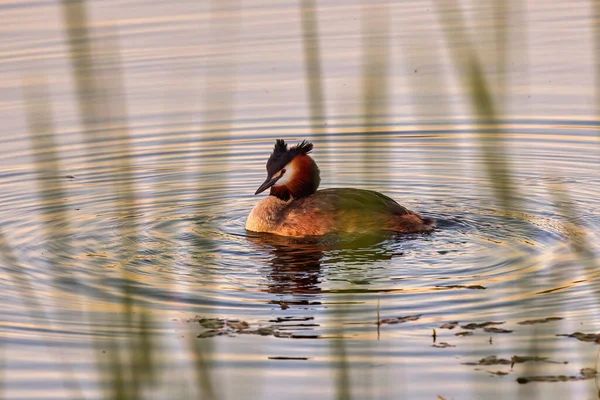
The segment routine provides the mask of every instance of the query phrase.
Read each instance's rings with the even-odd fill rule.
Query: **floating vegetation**
[[[440,348],[457,347],[454,345],[452,345],[446,342],[441,342],[438,344],[433,344],[432,347]]]
[[[564,318],[560,317],[547,317],[547,318],[528,320],[523,321],[516,323],[519,325],[529,325],[545,323],[555,321],[561,320]]]
[[[495,356],[489,356],[484,358],[483,358],[476,362],[466,362],[461,364],[464,365],[509,365],[513,364],[511,360],[506,359],[502,358],[498,358]]]
[[[442,329],[450,329],[448,330],[454,329],[457,325],[458,327],[459,322],[457,321],[452,321],[454,322],[450,322],[442,324],[439,328]]]
[[[491,322],[475,323],[471,323],[464,325],[461,326],[461,328],[471,330],[473,330],[481,328],[485,328],[492,325],[500,325],[506,323],[503,321],[501,322]]]
[[[504,376],[509,374],[509,372],[501,371],[492,371],[486,370],[484,371],[490,374],[490,375],[497,376]]]
[[[238,331],[242,331],[247,329],[249,328],[249,324],[245,321],[235,321],[230,320],[226,321],[227,326]]]
[[[221,319],[203,318],[201,318],[196,320],[203,328],[212,329],[219,329],[224,327],[225,325],[225,320]]]
[[[512,330],[505,329],[493,327],[485,327],[484,330],[485,332],[494,333],[511,333],[514,331]]]
[[[307,321],[314,320],[314,317],[298,317],[289,316],[285,317],[278,317],[275,319],[269,320],[269,322],[279,323],[286,322],[290,322],[290,321],[294,322]]]
[[[268,303],[269,304],[274,304],[280,306],[283,310],[287,309],[290,305],[311,306],[315,305],[319,305],[323,304],[319,301],[298,300],[292,301],[279,301],[273,300]]]
[[[511,360],[512,362],[511,369],[514,364],[516,364],[523,363],[532,361],[533,362],[541,362],[557,364],[568,364],[567,360],[562,362],[549,360],[548,357],[528,356],[520,356],[514,355]]]
[[[556,364],[567,364],[567,361],[561,362],[549,360],[548,357],[528,356],[517,356],[519,355],[512,356],[510,360],[505,358],[499,358],[493,355],[483,358],[476,362],[466,362],[461,365],[510,365],[511,369],[515,364],[520,364],[528,362],[540,362]]]
[[[473,331],[463,331],[455,333],[455,336],[472,336],[474,334]]]
[[[94,253],[89,253],[85,255],[88,257],[103,258],[107,258],[108,256],[106,254]]]
[[[449,285],[447,286],[437,285],[434,287],[438,288],[449,289],[466,289],[479,290],[483,290],[487,289],[487,288],[481,285]]]
[[[579,375],[573,375],[569,376],[563,375],[556,375],[534,376],[519,377],[516,381],[520,384],[525,384],[531,382],[558,382],[577,381],[590,379],[594,378],[597,374],[596,370],[592,368],[583,368],[579,371]]]
[[[234,319],[206,318],[198,316],[187,321],[197,323],[206,330],[197,335],[198,338],[209,338],[219,336],[227,336],[234,337],[241,334],[264,336],[272,336],[280,338],[309,339],[321,338],[321,335],[313,335],[300,334],[289,331],[291,329],[296,330],[304,330],[319,326],[319,324],[281,324],[287,322],[292,322],[312,320],[312,317],[285,317],[269,320],[272,325],[260,325],[257,327],[251,327],[250,323],[242,320]]]
[[[285,310],[289,308],[289,305],[283,301],[279,301],[278,303],[282,310]]]
[[[568,334],[557,334],[556,336],[572,337],[584,342],[591,342],[600,343],[600,334],[587,334],[579,332],[574,332],[576,333]]]
[[[197,322],[199,325],[207,330],[201,333],[196,337],[201,338],[206,338],[224,335],[233,336],[236,334],[254,334],[264,336],[274,335],[274,328],[271,326],[261,326],[254,329],[250,329],[250,324],[245,321],[235,319],[229,320],[225,319],[197,317],[190,321],[193,322]]]
[[[423,315],[419,315],[407,316],[403,317],[385,318],[380,320],[378,324],[395,324],[418,320]]]

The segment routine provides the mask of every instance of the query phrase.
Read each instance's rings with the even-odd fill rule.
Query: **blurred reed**
[[[380,138],[374,139],[381,127],[386,125],[388,121],[389,106],[390,64],[390,45],[391,3],[386,0],[372,4],[366,2],[362,3],[360,8],[361,36],[361,55],[362,115],[363,119],[362,132],[360,137],[362,150],[362,164],[359,168],[362,172],[362,179],[366,184],[370,179],[366,170],[366,166],[382,163],[386,164],[389,160],[389,148],[386,140]],[[383,182],[387,181],[387,170],[383,169]]]
[[[492,26],[494,40],[495,80],[488,77],[483,68],[486,56],[477,52],[474,39],[467,32],[467,24],[462,14],[461,6],[456,0],[437,0],[438,15],[459,79],[462,84],[462,90],[466,95],[471,106],[472,116],[477,126],[484,128],[487,133],[475,133],[475,140],[479,141],[479,148],[482,153],[482,160],[488,179],[492,186],[492,201],[496,200],[509,217],[522,210],[522,205],[518,203],[517,188],[513,181],[511,168],[505,143],[502,112],[505,96],[509,91],[507,77],[507,65],[512,62],[519,62],[509,53],[511,35],[510,31],[511,7],[517,2],[498,0],[485,4],[480,4],[483,13],[490,12],[493,22]],[[538,357],[538,326],[533,326],[533,334],[529,337],[527,353]],[[529,276],[520,274],[521,278],[516,281],[523,293],[527,293],[533,286]],[[524,374],[530,374],[534,367],[527,363],[524,367]],[[528,307],[525,303],[519,307]],[[495,81],[495,86],[491,83]]]
[[[101,43],[102,48],[93,48],[86,1],[63,0],[62,5],[66,35],[68,39],[73,76],[76,85],[80,119],[89,154],[94,143],[99,140],[115,140],[121,143],[121,152],[128,156],[116,158],[118,164],[112,171],[112,188],[115,200],[112,205],[121,217],[137,214],[134,185],[130,161],[131,153],[127,122],[127,106],[125,102],[117,31],[110,32],[107,39]],[[117,337],[110,338],[106,344],[95,339],[96,354],[101,354],[100,349],[108,346],[108,365],[99,357],[97,364],[103,377],[101,387],[106,390],[106,398],[124,399],[141,399],[143,385],[154,382],[154,368],[153,345],[149,330],[151,323],[150,317],[144,308],[136,306],[136,290],[133,284],[133,274],[129,270],[138,251],[137,228],[136,218],[124,218],[119,230],[121,261],[117,264],[122,277],[120,289],[121,313],[110,315],[116,320],[104,321],[108,326],[118,325],[121,317],[130,335],[123,344]],[[101,55],[112,63],[97,63],[95,58]]]
[[[242,4],[239,0],[228,2],[221,2],[217,0],[211,0],[209,4],[208,19],[208,36],[210,40],[209,50],[211,54],[217,55],[222,52],[225,45],[230,47],[218,69],[206,69],[203,76],[204,82],[202,101],[202,123],[207,126],[217,121],[225,133],[222,139],[225,143],[221,150],[224,163],[217,171],[218,181],[227,186],[229,170],[229,163],[232,156],[231,152],[235,138],[228,132],[234,129],[233,121],[235,114],[235,96],[237,88],[238,61],[237,57],[240,40],[240,31]],[[212,380],[212,363],[213,343],[209,341],[199,342],[195,337],[189,340],[189,350],[194,356],[194,373],[196,389],[204,398],[210,400],[219,398],[219,393]],[[218,241],[210,231],[215,232],[212,221],[201,221],[197,229],[202,233],[193,243],[198,251],[208,250],[207,257],[216,257],[220,252]],[[203,169],[201,160],[193,160],[195,174],[193,183],[195,194],[198,199],[197,204],[203,204],[202,197],[207,188],[204,177],[207,172]],[[198,153],[197,148],[204,144],[198,143],[190,143],[190,154]],[[211,210],[219,207],[219,205],[210,205],[208,215],[212,214]],[[209,299],[210,306],[216,306],[218,301]],[[216,278],[209,272],[206,278],[210,281]],[[198,215],[207,215],[205,210]]]
[[[42,228],[45,232],[48,261],[46,266],[51,272],[53,282],[48,282],[52,288],[57,291],[63,284],[65,276],[70,276],[68,283],[70,290],[78,295],[80,285],[77,275],[63,265],[64,255],[69,255],[71,232],[66,199],[67,195],[62,185],[62,180],[60,168],[60,160],[54,140],[54,132],[52,113],[45,77],[36,82],[32,79],[24,79],[22,85],[27,120],[35,163],[42,218]],[[66,372],[63,382],[74,398],[82,398],[82,393],[80,385],[74,376],[74,372],[69,362],[60,356],[60,349],[56,353],[62,366]],[[42,303],[37,301],[32,288],[27,285],[20,285],[21,292],[24,297],[33,295],[30,310],[32,317],[40,318],[45,323],[51,326],[55,325],[52,320],[46,317]],[[51,306],[53,313],[59,314],[59,320],[67,317],[61,313],[62,308],[57,303]],[[80,318],[85,317],[81,311]]]
[[[299,0],[299,12],[302,24],[302,40],[304,56],[305,84],[308,92],[309,108],[309,112],[311,124],[311,128],[314,134],[318,133],[322,128],[326,121],[325,97],[322,72],[322,66],[319,31],[318,24],[318,10],[315,0]]]
[[[578,259],[588,277],[588,281],[592,279],[594,274],[598,271],[598,264],[590,243],[591,239],[578,209],[576,205],[572,200],[568,188],[556,178],[554,183],[548,186],[549,191],[553,197],[558,213],[563,219],[562,223],[565,231],[569,239],[569,246]],[[600,301],[600,296],[597,296],[597,301]]]
[[[463,89],[466,94],[471,105],[475,121],[484,124],[486,128],[492,132],[485,134],[481,133],[476,135],[480,142],[480,147],[485,168],[488,176],[493,185],[494,198],[498,199],[500,204],[505,210],[518,209],[518,205],[514,203],[516,197],[512,193],[515,187],[512,181],[510,166],[507,159],[501,123],[501,117],[490,81],[485,75],[481,62],[481,58],[474,47],[466,29],[466,25],[459,3],[454,0],[437,0],[438,16],[445,35],[447,46],[451,53]],[[508,37],[507,31],[507,5],[501,0],[496,0],[495,5],[495,15],[498,24],[503,24],[498,30],[497,38],[503,38],[505,42]],[[496,43],[500,51],[498,72],[499,84],[505,85],[505,71],[508,60],[506,53],[506,43]],[[505,93],[505,87],[497,87],[496,92]]]
[[[516,13],[523,20],[524,9],[517,2],[497,0],[489,5],[493,8],[493,28],[495,29],[496,87],[492,89],[491,80],[486,78],[482,65],[481,55],[476,52],[466,29],[466,24],[462,16],[460,4],[453,0],[437,0],[440,22],[444,29],[447,42],[462,82],[464,90],[469,96],[474,117],[494,133],[477,135],[482,151],[483,161],[490,181],[493,185],[494,197],[500,199],[500,205],[507,211],[518,211],[522,208],[516,201],[516,192],[519,188],[513,182],[511,168],[503,138],[502,117],[498,104],[503,104],[503,96],[509,92],[506,75],[507,71],[506,67],[509,63],[520,61],[510,57],[509,46],[511,33],[509,29],[511,16]],[[571,247],[588,275],[588,280],[592,279],[591,273],[596,270],[595,257],[591,249],[585,228],[581,224],[581,219],[577,217],[577,212],[565,186],[557,184],[548,188],[555,201],[558,213],[565,221],[564,225]],[[534,356],[538,355],[538,329],[535,325],[528,342],[528,353]],[[526,274],[524,279],[517,280],[524,293],[535,287]],[[523,367],[525,375],[534,368],[528,364]],[[600,7],[595,3],[594,7],[598,17]],[[597,82],[600,82],[600,71],[597,67]],[[597,37],[600,30],[595,24],[595,30]],[[527,307],[524,303],[519,307]],[[600,43],[598,36],[595,40]],[[524,26],[518,28],[523,30]]]
[[[583,274],[586,278],[584,283],[590,285],[590,293],[594,296],[593,300],[597,307],[600,303],[600,294],[594,291],[591,285],[594,280],[597,276],[600,265],[592,248],[590,235],[587,227],[583,224],[583,220],[579,211],[576,205],[572,200],[568,188],[556,178],[554,183],[548,186],[548,190],[553,197],[554,203],[559,215],[562,219],[563,230],[567,234],[569,247],[576,257],[583,270]],[[600,378],[597,374],[594,380],[597,391],[596,397],[600,400]],[[598,349],[594,364],[587,366],[598,372],[598,359],[600,356],[600,349]],[[562,276],[563,282],[570,282],[573,276],[567,276],[563,272]]]
[[[336,378],[336,400],[348,400],[353,398],[350,383],[350,375],[351,369],[348,357],[346,346],[343,335],[343,329],[339,327],[334,334],[338,337],[332,339],[331,346],[332,361]],[[346,313],[337,309],[337,313],[341,315]],[[342,326],[341,322],[338,326]]]
[[[320,41],[318,23],[318,6],[314,0],[300,0],[298,11],[301,21],[301,39],[303,50],[304,67],[305,77],[304,82],[308,95],[308,106],[310,125],[313,137],[325,130],[325,147],[329,150],[326,125],[327,117],[325,107],[325,99],[322,70],[322,56],[320,48]],[[341,400],[351,399],[350,382],[350,366],[348,362],[344,336],[343,324],[334,324],[335,328],[334,337],[329,339],[332,368],[335,373],[336,385],[336,399]],[[332,315],[333,319],[342,317],[345,313],[344,307],[335,307]]]
[[[118,30],[112,30],[104,41],[94,42],[99,46],[94,49],[89,24],[87,6],[85,1],[62,1],[66,34],[68,39],[74,80],[76,84],[81,123],[90,152],[92,144],[97,141],[110,139],[119,142],[122,156],[116,158],[118,164],[112,171],[112,188],[115,200],[113,206],[121,217],[119,237],[121,242],[119,252],[121,259],[117,266],[122,275],[122,286],[115,289],[120,292],[121,314],[110,313],[113,319],[123,319],[127,334],[124,340],[114,337],[105,342],[96,341],[95,345],[98,350],[105,346],[109,348],[107,366],[100,358],[96,362],[103,377],[102,388],[106,390],[105,398],[134,400],[144,398],[144,391],[152,387],[157,380],[156,359],[157,344],[151,331],[154,322],[147,309],[135,301],[138,295],[134,283],[135,258],[140,251],[136,216],[138,212],[134,179],[131,163],[133,157],[127,123],[128,115],[125,97]],[[200,369],[196,371],[198,392],[206,390],[207,398],[213,398],[209,385],[208,370],[197,364]],[[119,326],[120,320],[104,321],[108,326]],[[192,349],[197,359],[202,359],[197,346]],[[103,63],[96,62],[97,57],[102,57]]]

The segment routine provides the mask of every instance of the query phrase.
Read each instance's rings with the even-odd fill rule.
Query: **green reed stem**
[[[343,320],[343,316],[347,314],[345,304],[351,303],[347,296],[343,295],[342,296],[340,307],[335,309],[334,313],[338,318],[338,324],[334,335],[335,337],[331,339],[332,347],[331,351],[334,362],[334,370],[336,374],[336,400],[348,400],[352,399],[352,391],[350,383],[350,372],[351,366],[348,359],[344,335]]]
[[[466,26],[461,10],[460,4],[454,0],[437,0],[438,13],[440,22],[445,33],[445,37],[464,89],[469,95],[469,101],[477,121],[482,121],[493,130],[493,135],[478,135],[486,172],[492,185],[494,196],[505,211],[518,210],[520,206],[515,195],[516,187],[513,181],[511,168],[507,159],[507,152],[504,141],[500,116],[492,88],[484,73],[480,59],[466,31]],[[509,34],[508,30],[509,8],[510,3],[506,3],[501,0],[497,0],[494,4],[494,15],[495,19],[493,25],[496,29],[496,45],[500,51],[497,55],[498,84],[497,93],[506,93],[506,70],[509,60],[507,49]],[[529,351],[534,355],[538,354],[537,328],[533,327],[533,336],[529,341]],[[519,279],[518,284],[524,289],[531,287],[530,279],[526,275],[524,279]]]
[[[63,265],[63,256],[69,254],[71,236],[65,191],[62,186],[60,172],[59,159],[54,140],[54,131],[52,114],[46,82],[35,83],[24,81],[22,86],[24,97],[27,121],[30,134],[37,175],[38,191],[40,195],[43,220],[42,228],[45,232],[47,243],[56,247],[47,249],[48,267],[51,272],[53,282],[47,282],[59,295],[58,281],[68,276],[73,280],[70,285],[72,290],[77,293],[78,284],[77,277],[72,271],[66,271]],[[75,378],[73,369],[59,352],[59,357],[67,376],[63,380],[74,398],[82,398],[82,392],[79,383]],[[54,326],[52,321],[46,320],[49,325]],[[33,307],[43,307],[37,304]]]
[[[512,180],[510,167],[506,158],[506,151],[500,128],[500,119],[490,86],[485,77],[479,58],[470,41],[466,32],[464,19],[460,10],[460,5],[454,0],[437,0],[439,18],[444,29],[446,37],[453,59],[459,70],[459,76],[465,89],[469,95],[471,106],[477,119],[490,125],[496,133],[492,136],[493,142],[482,141],[481,146],[486,171],[493,185],[493,190],[501,205],[506,209],[515,208],[513,192],[514,188]],[[497,6],[498,15],[502,16],[503,6]],[[499,36],[507,38],[508,34],[502,31]],[[504,65],[508,61],[506,56],[501,56]],[[503,16],[500,21],[505,21],[507,17]],[[447,16],[451,15],[455,18],[452,20]],[[505,44],[499,47],[506,48]]]
[[[318,126],[322,125],[326,119],[324,88],[322,72],[320,42],[318,24],[318,20],[317,5],[315,0],[299,0],[299,9],[302,25],[302,38],[306,79],[306,84],[309,96],[309,104],[311,124],[313,133],[316,133]]]
[[[375,124],[385,124],[387,120],[389,97],[389,58],[390,48],[389,44],[391,8],[388,3],[376,3],[375,5],[364,3],[361,8],[361,26],[362,82],[363,130],[361,137],[362,158],[363,162],[361,166],[363,180],[370,181],[366,173],[365,166],[383,162],[384,164],[389,158],[389,146],[381,146],[375,153],[370,145],[373,141],[373,135],[378,129]],[[386,168],[381,173],[386,173]]]
[[[136,197],[130,160],[132,156],[129,133],[126,121],[128,115],[125,97],[118,32],[114,31],[103,44],[104,59],[113,60],[113,63],[101,69],[95,61],[91,38],[86,2],[79,0],[66,0],[62,2],[63,14],[76,87],[81,120],[88,146],[100,139],[111,139],[119,142],[122,155],[118,157],[113,178],[114,206],[121,216],[137,215]],[[108,343],[109,353],[109,377],[107,397],[119,399],[142,399],[142,386],[151,386],[155,380],[155,346],[151,338],[151,319],[145,308],[136,306],[136,289],[130,282],[134,279],[131,265],[139,251],[137,222],[135,217],[122,219],[123,223],[119,225],[119,236],[121,240],[119,253],[122,259],[119,265],[123,278],[121,287],[122,313],[118,316],[123,318],[129,336],[126,340],[127,344],[121,343],[114,337]],[[102,347],[102,343],[96,340],[94,344],[97,350]],[[108,121],[113,125],[109,131],[104,130]],[[117,325],[119,321],[107,322],[110,326]],[[101,367],[102,363],[99,358],[96,364]],[[114,129],[115,121],[121,128]]]

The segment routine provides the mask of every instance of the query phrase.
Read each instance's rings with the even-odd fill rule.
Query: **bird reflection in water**
[[[322,291],[322,283],[325,278],[326,267],[334,266],[338,271],[350,266],[355,269],[357,265],[371,265],[377,261],[390,259],[395,256],[403,254],[392,244],[396,242],[393,237],[381,235],[373,235],[356,237],[335,235],[315,238],[293,238],[247,231],[247,239],[254,244],[271,255],[267,291],[271,293],[282,294],[316,294]]]

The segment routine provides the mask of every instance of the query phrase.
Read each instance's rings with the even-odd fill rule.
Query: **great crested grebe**
[[[266,164],[267,178],[254,194],[258,194],[270,188],[270,195],[257,204],[247,218],[246,227],[247,231],[272,233],[283,236],[301,237],[308,236],[320,236],[332,233],[375,233],[379,232],[406,233],[431,232],[435,226],[434,220],[422,217],[400,205],[392,199],[380,193],[369,190],[349,188],[340,188],[317,190],[320,182],[320,172],[316,163],[308,154],[313,148],[314,144],[304,141],[288,149],[284,140],[278,139]]]

